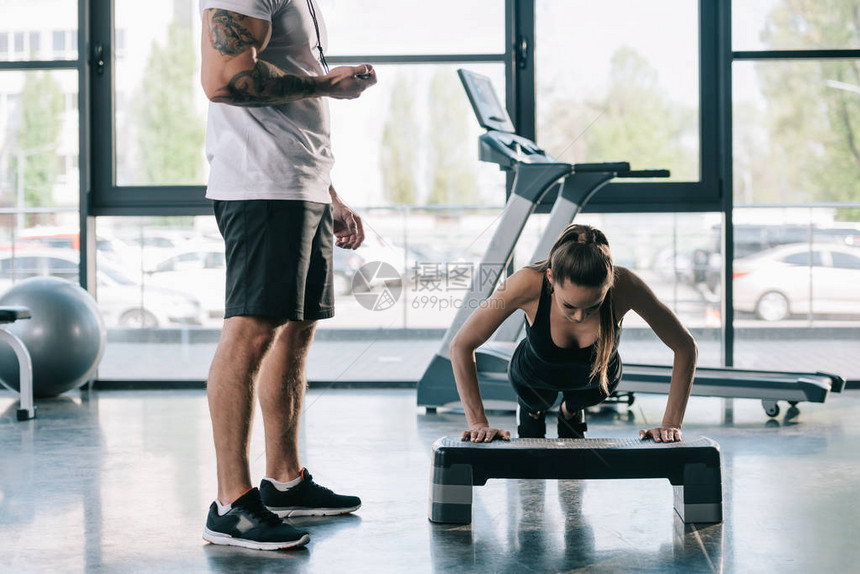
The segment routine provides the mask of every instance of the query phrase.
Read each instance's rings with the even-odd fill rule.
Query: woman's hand
[[[490,442],[495,439],[510,440],[510,432],[486,426],[477,426],[463,432],[461,439],[462,441],[481,442]]]
[[[640,438],[643,439],[651,438],[655,442],[678,442],[682,441],[682,435],[680,427],[673,427],[661,426],[646,430],[640,430]]]

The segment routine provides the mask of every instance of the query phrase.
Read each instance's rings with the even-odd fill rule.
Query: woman
[[[661,302],[644,282],[630,270],[613,265],[608,242],[604,234],[590,225],[571,224],[562,233],[553,246],[547,259],[528,266],[515,273],[491,296],[490,301],[472,314],[451,342],[450,353],[457,386],[469,427],[461,439],[487,443],[497,438],[508,440],[511,433],[490,426],[481,401],[474,353],[517,308],[526,314],[526,336],[517,346],[509,366],[509,377],[518,397],[518,433],[521,438],[543,438],[546,431],[545,416],[561,392],[563,396],[558,416],[558,437],[563,438],[582,438],[585,431],[584,408],[603,402],[614,390],[621,379],[622,367],[617,348],[623,316],[633,310],[646,321],[656,334],[674,353],[674,358],[669,397],[661,425],[640,431],[640,438],[650,438],[657,442],[682,441],[681,427],[696,365],[697,351],[695,340],[670,309]]]

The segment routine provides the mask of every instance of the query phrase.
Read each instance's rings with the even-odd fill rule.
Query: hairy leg
[[[307,356],[316,325],[316,321],[289,321],[278,330],[270,350],[264,359],[259,375],[259,397],[262,410],[265,430],[267,476],[280,481],[288,481],[297,478],[301,471],[298,448],[298,435],[303,401],[307,384],[305,372]]]
[[[218,500],[223,504],[228,504],[235,500],[251,487],[248,453],[254,402],[254,380],[263,358],[272,341],[275,325],[268,320],[260,317],[240,316],[226,319],[210,370],[207,385],[207,395],[212,423],[217,462]]]

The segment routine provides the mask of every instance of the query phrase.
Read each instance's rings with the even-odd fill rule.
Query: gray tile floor
[[[664,480],[553,481],[493,480],[476,490],[471,526],[435,525],[426,519],[431,444],[439,437],[460,432],[464,418],[456,413],[425,414],[416,408],[413,390],[312,390],[307,396],[302,435],[302,461],[322,484],[363,497],[363,506],[354,516],[296,521],[311,531],[312,542],[306,549],[273,553],[211,546],[200,540],[205,511],[215,493],[214,458],[204,391],[105,391],[38,401],[39,417],[33,422],[15,422],[16,397],[0,392],[0,572],[498,572],[850,572],[860,561],[857,526],[860,508],[860,391],[832,395],[826,404],[801,404],[801,414],[769,421],[757,401],[735,400],[733,423],[723,423],[723,403],[720,399],[692,398],[687,416],[685,436],[706,435],[720,442],[723,456],[724,524],[683,526],[672,511],[672,487]],[[665,397],[642,395],[633,406],[590,413],[590,437],[635,437],[639,428],[660,418]],[[257,420],[251,448],[254,476],[261,477],[264,458],[261,421]],[[512,413],[492,413],[491,421],[511,429],[514,423]]]

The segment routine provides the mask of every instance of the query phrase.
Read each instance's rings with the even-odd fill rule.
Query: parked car
[[[98,305],[106,325],[110,327],[159,327],[177,325],[201,325],[203,317],[202,307],[199,300],[191,295],[175,290],[152,286],[144,286],[108,265],[101,262],[97,265],[97,285]],[[62,278],[77,283],[79,279],[79,252],[68,249],[51,249],[2,254],[0,258],[0,293],[4,292],[15,283],[31,277],[49,276]]]
[[[202,303],[207,320],[216,320],[224,317],[226,277],[226,261],[223,243],[210,243],[205,246],[195,246],[175,253],[158,263],[154,268],[147,272],[145,283],[165,288],[175,289],[197,296]],[[353,276],[365,261],[354,251],[335,247],[333,253],[334,288],[337,295],[349,294],[352,290]]]
[[[785,319],[791,315],[812,313],[842,315],[860,315],[860,249],[835,244],[814,244],[811,248],[806,242],[772,248],[735,261],[733,277],[735,310],[755,313],[758,318],[768,321],[777,321]]]

